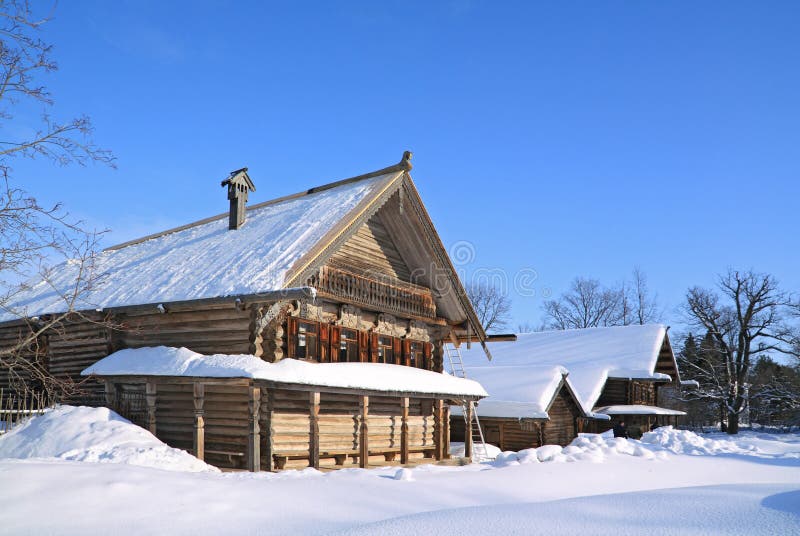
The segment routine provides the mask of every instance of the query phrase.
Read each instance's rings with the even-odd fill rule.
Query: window
[[[378,336],[377,359],[377,363],[388,363],[393,364],[394,362],[393,338],[385,336]]]
[[[296,338],[295,353],[294,357],[298,359],[319,359],[318,326],[315,322],[297,321],[297,333]]]
[[[408,345],[408,353],[406,361],[406,365],[413,367],[419,367],[422,361],[422,343],[415,341],[410,341]]]
[[[343,329],[341,331],[341,336],[339,348],[339,362],[359,362],[358,341],[358,334],[357,330]]]

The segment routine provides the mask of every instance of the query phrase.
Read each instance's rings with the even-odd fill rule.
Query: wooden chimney
[[[234,230],[238,229],[243,225],[246,215],[246,210],[245,206],[248,198],[249,191],[257,190],[247,173],[247,167],[231,172],[229,176],[220,184],[223,186],[228,186],[228,191],[227,196],[230,202],[229,221],[229,230]]]

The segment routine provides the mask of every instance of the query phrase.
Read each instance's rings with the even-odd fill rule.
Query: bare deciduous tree
[[[569,290],[556,299],[545,301],[543,310],[548,317],[548,326],[552,329],[575,329],[604,326],[620,325],[622,317],[621,307],[623,302],[623,294],[620,290],[604,287],[598,280],[578,277],[572,281]]]
[[[39,125],[29,137],[0,139],[0,311],[6,319],[16,319],[21,328],[15,338],[3,340],[0,350],[0,368],[5,369],[16,389],[43,390],[54,397],[76,388],[70,381],[53,378],[37,359],[43,335],[59,327],[67,315],[75,314],[75,305],[97,281],[92,267],[99,234],[86,228],[67,214],[60,205],[44,207],[33,196],[13,185],[11,160],[18,157],[36,158],[43,157],[59,164],[98,162],[113,166],[115,157],[109,152],[99,148],[91,141],[91,121],[84,116],[65,121],[55,121],[44,111]],[[53,104],[52,97],[46,88],[38,83],[39,76],[56,70],[57,66],[51,57],[52,46],[37,37],[42,25],[49,21],[49,15],[39,18],[27,0],[2,2],[0,6],[0,127],[4,133],[23,132],[29,129],[9,128],[14,125],[14,110],[21,105],[41,105],[45,110]],[[64,313],[31,318],[18,298],[28,287],[27,280],[49,285],[51,270],[46,267],[64,259],[70,259],[70,268],[75,272],[74,283],[68,289],[52,287],[53,293],[64,302],[57,309]]]
[[[569,290],[556,299],[546,301],[543,308],[547,317],[546,326],[551,329],[571,329],[636,324],[645,324],[661,320],[656,297],[649,292],[646,275],[638,267],[633,270],[632,282],[625,281],[618,286],[605,287],[596,279],[578,277],[572,281]]]
[[[713,342],[714,352],[707,352],[708,357],[691,364],[690,374],[700,380],[701,389],[697,395],[718,401],[723,406],[726,416],[728,434],[738,434],[740,416],[748,407],[748,376],[755,357],[760,354],[779,353],[797,356],[798,333],[787,322],[787,313],[798,304],[790,294],[781,290],[776,280],[769,274],[731,270],[719,278],[716,290],[693,287],[687,293],[686,312],[690,323],[705,330]]]
[[[475,283],[467,286],[466,291],[482,325],[487,332],[500,330],[506,327],[510,321],[511,301],[497,286],[493,286],[486,283]]]

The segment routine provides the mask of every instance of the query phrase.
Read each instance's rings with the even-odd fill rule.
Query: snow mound
[[[494,459],[501,454],[501,450],[497,446],[486,443],[486,453],[482,445],[475,443],[473,446],[473,456],[476,460],[485,459]],[[465,446],[463,442],[451,442],[450,451],[452,457],[465,457]]]
[[[735,454],[759,454],[759,450],[754,446],[735,439],[717,439],[702,437],[690,431],[675,429],[671,426],[664,426],[643,435],[642,443],[659,446],[671,452],[679,454],[700,455]]]
[[[29,420],[0,438],[0,458],[28,459],[33,457],[85,462],[129,464],[166,470],[196,472],[217,470],[184,451],[167,446],[146,430],[132,423],[107,408],[59,406]]]
[[[504,452],[497,456],[493,464],[494,466],[521,465],[551,462],[568,462],[585,461],[597,463],[601,463],[610,457],[622,455],[637,457],[647,460],[664,459],[667,455],[659,446],[643,444],[639,441],[621,438],[605,437],[599,434],[580,434],[570,445],[563,447],[556,445],[546,445],[536,448],[527,449],[517,452]]]

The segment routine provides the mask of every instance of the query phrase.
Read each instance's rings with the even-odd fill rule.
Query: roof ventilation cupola
[[[245,207],[248,197],[248,192],[257,190],[247,173],[247,167],[231,172],[229,176],[221,182],[221,186],[228,186],[228,191],[227,196],[230,202],[229,223],[229,230],[235,230],[240,228],[245,221],[246,211]]]

